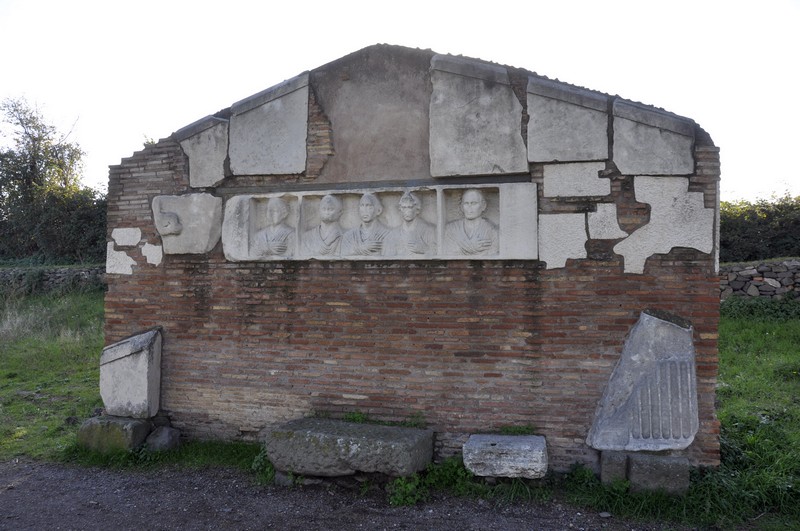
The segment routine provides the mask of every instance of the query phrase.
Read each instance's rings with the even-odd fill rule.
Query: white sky
[[[722,200],[767,198],[787,192],[800,196],[800,176],[793,156],[799,154],[800,0],[607,0],[533,0],[494,2],[407,0],[403,2],[315,0],[277,2],[228,0],[0,0],[0,99],[23,96],[64,132],[73,129],[72,137],[86,151],[84,184],[104,190],[107,184],[107,167],[141,149],[145,137],[162,138],[190,123],[290,77],[375,43],[388,43],[483,59],[535,71],[542,75],[666,109],[697,121],[722,149]]]

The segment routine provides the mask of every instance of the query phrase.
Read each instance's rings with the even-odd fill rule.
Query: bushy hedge
[[[98,263],[105,262],[106,212],[106,198],[90,188],[68,190],[60,189],[47,190],[24,207],[13,210],[0,221],[0,260],[8,262],[18,262],[50,264]]]
[[[775,197],[771,200],[722,202],[720,212],[720,261],[725,262],[739,262],[761,260],[780,257],[800,256],[800,197],[791,197],[788,193],[781,197]]]

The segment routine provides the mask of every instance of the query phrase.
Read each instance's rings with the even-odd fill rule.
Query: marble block
[[[161,329],[153,329],[110,345],[103,349],[100,361],[100,393],[108,415],[145,419],[157,415],[160,405]]]
[[[489,477],[518,477],[533,479],[544,477],[547,471],[548,461],[545,438],[541,436],[524,436],[488,435],[471,435],[463,447],[463,458],[465,467],[475,475]]]
[[[660,312],[645,310],[625,341],[620,359],[612,373],[597,408],[592,426],[587,437],[587,444],[593,448],[605,451],[657,451],[686,449],[692,442],[699,426],[696,383],[695,354],[691,325],[678,317]]]
[[[448,56],[436,55],[431,62],[431,77],[433,88],[430,105],[430,170],[433,177],[522,173],[528,173],[526,149],[521,134],[522,107],[509,83],[507,73],[504,67]]]

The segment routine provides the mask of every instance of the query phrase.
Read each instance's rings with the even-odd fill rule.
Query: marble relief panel
[[[315,259],[330,260],[388,259],[447,259],[504,258],[500,242],[504,219],[512,234],[518,233],[521,219],[528,225],[528,232],[536,233],[536,204],[522,204],[525,214],[500,213],[500,204],[520,205],[519,201],[501,201],[503,194],[517,195],[522,185],[535,198],[536,184],[513,184],[505,191],[503,185],[464,187],[445,186],[414,188],[383,188],[379,190],[359,190],[234,196],[227,201],[223,225],[223,248],[227,259],[233,261],[254,261]],[[537,250],[534,242],[505,247],[513,250],[513,258],[536,258]]]

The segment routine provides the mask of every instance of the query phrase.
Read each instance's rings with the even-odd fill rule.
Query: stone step
[[[433,447],[433,432],[429,430],[347,422],[333,419],[305,418],[292,421],[268,431],[264,440],[267,455],[277,470],[302,475],[330,477],[350,475],[360,472],[376,472],[394,476],[407,476],[425,469],[432,459]]]

